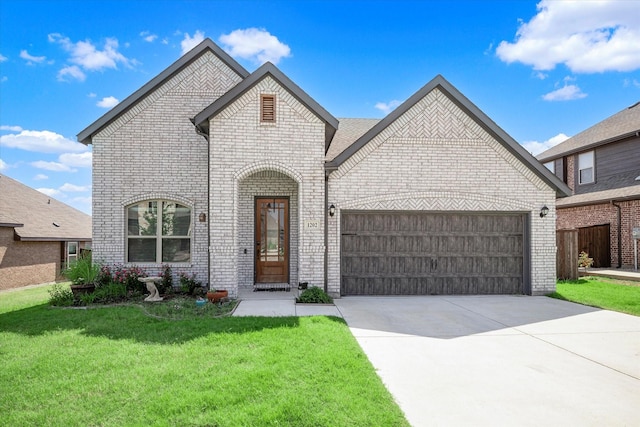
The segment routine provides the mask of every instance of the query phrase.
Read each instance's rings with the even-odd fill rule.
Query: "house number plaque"
[[[309,220],[307,221],[306,222],[306,228],[309,229],[320,229],[320,221],[318,220]]]

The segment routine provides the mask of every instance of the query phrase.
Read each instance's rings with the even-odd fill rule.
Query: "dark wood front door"
[[[255,283],[288,283],[289,279],[289,200],[285,198],[272,198],[261,197],[256,199],[255,212],[255,239],[256,243],[255,254]]]

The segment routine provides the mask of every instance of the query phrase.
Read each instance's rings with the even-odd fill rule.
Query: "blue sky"
[[[211,38],[250,71],[269,59],[335,117],[382,117],[440,73],[518,142],[536,154],[640,100],[640,0],[602,1],[363,1],[132,1],[50,1],[1,0],[0,4],[0,172],[90,214],[91,210],[91,148],[77,143],[75,135],[163,70],[204,37]]]

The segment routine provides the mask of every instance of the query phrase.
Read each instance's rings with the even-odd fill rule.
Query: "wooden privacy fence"
[[[556,234],[557,250],[557,278],[563,280],[578,280],[578,261],[579,257],[578,244],[578,230],[557,230]]]

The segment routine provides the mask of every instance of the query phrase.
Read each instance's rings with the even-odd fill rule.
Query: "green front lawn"
[[[640,283],[627,282],[601,277],[590,276],[574,281],[558,281],[556,292],[549,295],[551,297],[609,310],[617,311],[634,315],[640,316]]]
[[[0,293],[0,421],[1,426],[61,425],[258,426],[409,426],[403,415],[383,385],[342,319],[321,316],[298,318],[198,318],[179,320],[164,320],[149,316],[137,306],[128,306],[75,309],[49,308],[47,288]]]

